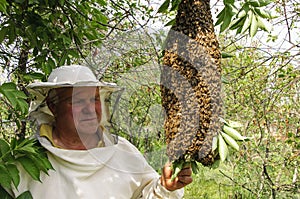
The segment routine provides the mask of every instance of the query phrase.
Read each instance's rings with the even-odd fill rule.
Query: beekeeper
[[[77,65],[69,66],[63,66],[53,70],[49,77],[47,82],[37,82],[29,85],[28,89],[35,97],[31,105],[30,117],[36,121],[38,127],[37,138],[41,144],[47,151],[48,157],[54,169],[49,171],[48,175],[44,173],[41,174],[41,182],[33,180],[26,172],[21,172],[21,182],[17,189],[12,190],[15,197],[23,192],[29,190],[35,199],[119,199],[142,198],[152,199],[157,198],[183,198],[183,187],[192,182],[191,168],[184,168],[175,180],[171,180],[172,171],[169,164],[165,165],[161,176],[148,164],[141,153],[130,143],[126,139],[110,134],[106,126],[109,126],[107,106],[104,99],[111,93],[119,89],[117,85],[99,82],[93,73],[88,67]]]

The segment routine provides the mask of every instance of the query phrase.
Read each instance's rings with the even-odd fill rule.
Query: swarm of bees
[[[221,89],[221,68],[220,64],[221,56],[218,41],[214,32],[214,27],[210,8],[209,1],[199,0],[182,0],[178,8],[178,12],[176,18],[176,23],[172,26],[165,43],[163,62],[161,69],[161,85],[162,105],[166,112],[166,116],[164,126],[167,145],[167,151],[170,161],[179,161],[183,162],[196,161],[206,165],[211,165],[214,161],[215,154],[212,150],[212,143],[213,139],[218,133],[223,125],[219,118],[222,114]]]

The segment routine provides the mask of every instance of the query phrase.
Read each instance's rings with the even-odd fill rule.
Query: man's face
[[[99,91],[97,87],[77,87],[73,88],[61,88],[57,89],[58,103],[54,107],[54,113],[56,118],[56,122],[57,128],[64,128],[74,133],[76,132],[79,134],[92,134],[96,132],[99,126],[101,118],[101,105]]]

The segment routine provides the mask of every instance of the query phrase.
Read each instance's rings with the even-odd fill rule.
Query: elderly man
[[[142,155],[133,145],[123,138],[112,135],[106,128],[107,124],[107,107],[104,102],[107,93],[112,92],[117,89],[115,85],[99,82],[88,67],[76,65],[58,67],[51,73],[47,82],[33,83],[28,87],[36,97],[31,107],[30,117],[36,120],[38,128],[37,138],[41,144],[47,151],[48,157],[54,169],[49,171],[49,175],[41,174],[41,182],[35,181],[25,172],[21,172],[22,176],[18,189],[13,190],[15,197],[28,189],[35,199],[80,199],[98,199],[163,198],[183,198],[183,187],[192,182],[191,168],[184,168],[175,179],[171,180],[172,171],[169,164],[165,164],[161,177],[148,164]]]

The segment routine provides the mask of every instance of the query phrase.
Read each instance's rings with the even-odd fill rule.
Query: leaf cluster
[[[31,0],[14,0],[10,1],[2,0],[0,4],[1,17],[0,32],[0,42],[6,45],[16,44],[22,49],[27,52],[32,64],[37,68],[41,69],[46,75],[50,73],[53,68],[66,63],[70,63],[71,58],[78,58],[83,55],[83,50],[87,42],[92,41],[96,44],[101,42],[107,27],[108,19],[104,11],[106,5],[106,1],[102,0],[90,2],[86,1],[81,1],[59,0],[51,1],[43,0],[39,1]],[[6,60],[10,59],[9,55],[2,57]]]
[[[217,15],[217,21],[215,25],[220,25],[220,32],[224,32],[228,28],[231,30],[236,30],[236,34],[244,34],[247,30],[250,36],[250,37],[254,37],[258,30],[260,29],[267,32],[271,32],[272,26],[267,20],[272,19],[276,17],[271,11],[267,10],[267,6],[269,5],[274,1],[270,0],[248,0],[244,2],[239,10],[234,3],[234,0],[224,0],[224,7],[222,11]]]
[[[47,156],[43,148],[38,145],[36,139],[27,138],[22,140],[18,140],[13,138],[9,144],[5,139],[0,139],[0,186],[5,194],[4,189],[10,189],[13,185],[16,189],[20,182],[20,177],[19,170],[18,166],[21,165],[26,172],[35,180],[40,181],[40,173],[41,171],[47,174],[49,169],[53,169],[52,165],[47,158]],[[24,195],[28,194],[27,191]],[[8,198],[8,194],[6,193],[6,194]]]
[[[20,111],[21,114],[25,114],[28,112],[28,108],[27,97],[24,92],[18,90],[16,84],[12,82],[8,82],[10,83],[5,83],[0,86],[0,93],[4,96],[5,96],[15,110]]]
[[[178,7],[181,1],[182,0],[165,0],[161,6],[159,7],[157,12],[160,13],[164,14],[176,11],[178,10]],[[172,19],[165,24],[165,26],[172,26],[174,23],[175,25],[176,19],[174,19],[176,18]]]
[[[165,0],[161,6],[159,7],[158,12],[159,13],[165,13],[173,11],[176,11],[181,1],[182,0]]]

